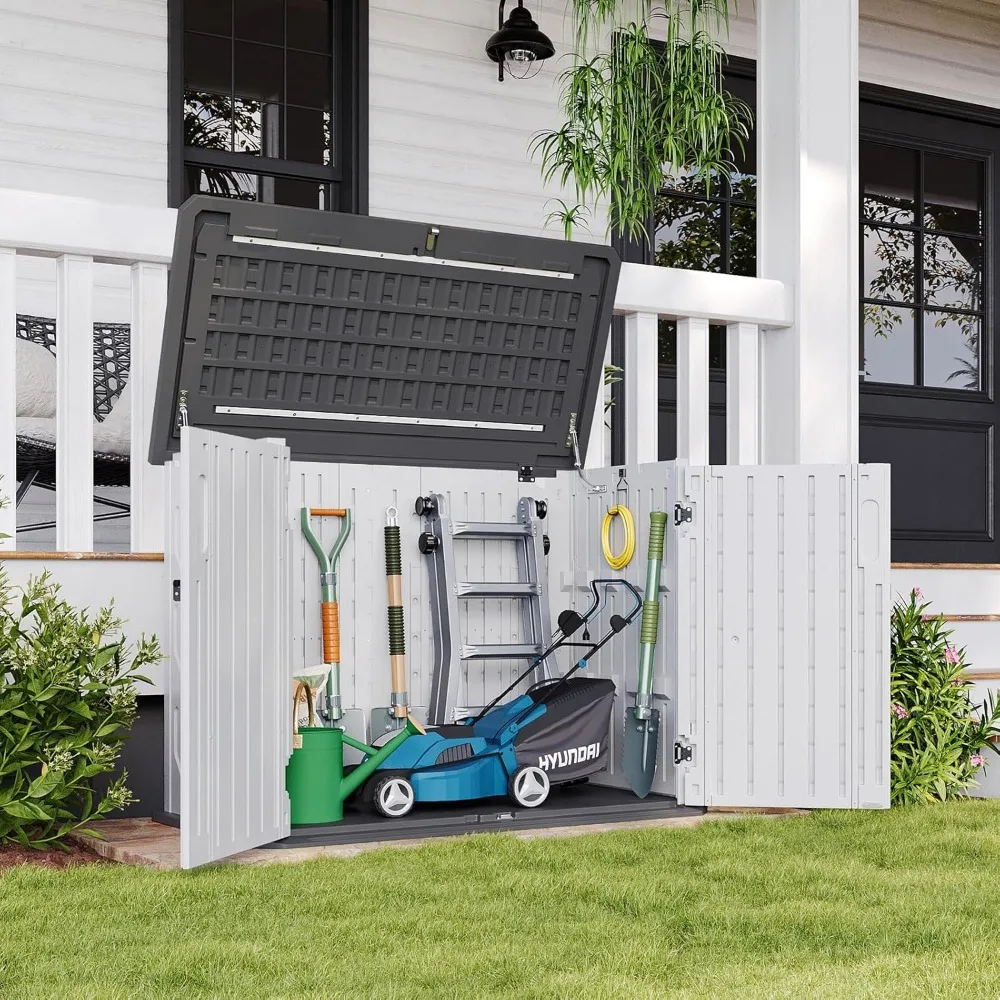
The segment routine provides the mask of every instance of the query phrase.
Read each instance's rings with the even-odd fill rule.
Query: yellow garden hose
[[[628,507],[621,505],[609,508],[604,518],[602,528],[602,549],[605,560],[613,570],[623,570],[632,559],[635,551],[636,537],[634,518]],[[611,550],[610,534],[613,521],[616,516],[621,516],[625,533],[625,540],[623,549],[618,555],[614,555]]]

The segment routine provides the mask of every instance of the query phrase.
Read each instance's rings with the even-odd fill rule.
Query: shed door
[[[193,868],[290,835],[290,815],[283,775],[291,746],[289,584],[286,575],[289,534],[288,506],[289,450],[280,442],[248,439],[187,427],[182,431],[179,485],[183,504],[179,548],[181,618],[180,657],[180,758],[181,868]]]
[[[704,630],[705,804],[712,807],[881,808],[888,806],[888,618],[891,600],[889,574],[889,466],[730,466],[711,469],[705,486],[704,518],[691,532],[704,535],[705,595]]]

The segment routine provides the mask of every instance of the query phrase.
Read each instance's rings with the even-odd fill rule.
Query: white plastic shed
[[[413,511],[415,497],[442,494],[452,520],[512,521],[520,496],[546,500],[549,547],[542,590],[552,612],[587,603],[588,579],[615,575],[602,558],[599,526],[608,505],[626,502],[635,515],[640,543],[625,576],[641,589],[649,511],[670,514],[654,687],[663,715],[655,791],[686,805],[881,808],[888,806],[889,471],[885,466],[693,467],[667,462],[578,473],[571,427],[584,448],[597,401],[618,265],[609,248],[195,198],[180,211],[151,458],[168,464],[172,626],[167,687],[167,811],[180,815],[183,867],[195,866],[289,836],[289,809],[282,776],[291,748],[290,675],[321,658],[316,570],[296,526],[300,506],[349,507],[354,528],[339,565],[343,696],[349,732],[364,739],[389,696],[382,533],[387,506],[401,511],[410,702],[417,717],[430,700],[433,643],[427,558],[416,547],[423,522]],[[464,601],[460,627],[469,642],[514,642],[521,624],[508,601]],[[614,678],[618,692],[612,738],[618,738],[638,665],[638,632],[611,643],[590,670]],[[462,707],[481,706],[511,682],[521,664],[492,660],[466,663],[459,685]],[[515,558],[497,541],[469,542],[462,557],[465,579],[514,580]],[[623,787],[613,746],[611,771],[598,780]]]

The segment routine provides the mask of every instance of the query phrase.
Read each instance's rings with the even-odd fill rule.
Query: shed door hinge
[[[674,509],[674,523],[678,526],[684,523],[693,521],[693,513],[692,508],[683,506],[677,502]]]
[[[181,581],[178,579],[174,579],[172,585],[172,598],[174,602],[181,602]]]
[[[693,747],[689,744],[677,740],[674,745],[674,763],[677,765],[688,762],[692,762],[693,758]]]

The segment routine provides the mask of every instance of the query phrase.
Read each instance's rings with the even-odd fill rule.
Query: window
[[[985,326],[983,280],[985,262],[984,205],[986,166],[984,159],[879,141],[862,141],[860,154],[862,196],[863,342],[863,377],[867,382],[975,391],[982,389],[981,335]]]
[[[366,89],[364,85],[365,26],[362,19],[367,5],[359,0],[171,0],[172,200],[177,204],[197,193],[277,204],[344,211],[364,211],[363,148]]]

